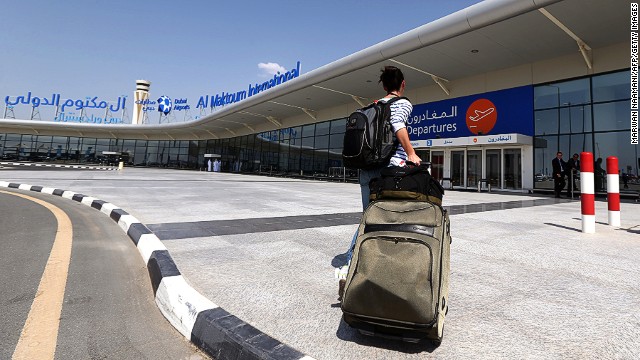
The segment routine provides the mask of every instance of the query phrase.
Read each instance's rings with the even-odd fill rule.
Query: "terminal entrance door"
[[[485,151],[486,167],[486,178],[489,182],[492,188],[502,188],[502,177],[501,154],[501,149],[488,149]]]
[[[522,189],[522,155],[520,149],[503,149],[504,169],[505,174],[504,181],[504,189]]]
[[[486,179],[493,189],[511,189],[518,190],[523,188],[522,169],[522,148],[488,148],[477,146],[478,147],[458,148],[448,150],[448,169],[444,168],[445,151],[432,151],[431,155],[432,169],[432,174],[436,179],[441,180],[447,170],[453,187],[458,188],[469,188],[476,189],[480,180]]]
[[[482,179],[482,150],[478,149],[458,150],[451,150],[451,157],[450,170],[452,186],[463,188],[475,188],[479,180]]]
[[[444,151],[431,151],[431,173],[432,177],[438,181],[442,180],[444,176]]]
[[[467,177],[466,175],[467,182],[466,186],[472,188],[477,186],[479,180],[483,179],[482,174],[482,150],[467,150]]]
[[[451,181],[452,186],[457,187],[465,187],[465,150],[451,150],[451,161],[450,165]]]

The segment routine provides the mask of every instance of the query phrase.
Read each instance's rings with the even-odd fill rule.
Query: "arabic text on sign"
[[[29,91],[26,96],[22,95],[16,97],[15,101],[11,101],[10,96],[5,96],[5,104],[8,106],[13,106],[19,104],[30,105],[34,107],[45,106],[60,106],[63,113],[66,107],[73,107],[77,110],[88,109],[105,109],[108,107],[113,113],[125,108],[126,101],[126,97],[122,96],[118,97],[117,105],[115,108],[106,101],[102,101],[98,102],[98,97],[87,97],[85,101],[81,100],[66,99],[61,105],[60,101],[61,95],[53,93],[51,99],[44,97],[32,97],[32,93]]]

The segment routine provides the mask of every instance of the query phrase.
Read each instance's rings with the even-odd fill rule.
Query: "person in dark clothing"
[[[567,160],[567,165],[566,174],[568,183],[567,190],[567,196],[571,198],[577,187],[577,181],[579,178],[580,163],[579,156],[576,152],[568,162]]]
[[[564,189],[565,185],[565,181],[564,176],[567,168],[567,164],[562,158],[563,154],[559,151],[556,156],[552,161],[553,174],[554,186],[554,193],[556,198],[560,198],[560,192]]]
[[[596,192],[600,191],[601,192],[605,191],[605,184],[606,172],[602,167],[602,158],[598,158],[595,162],[594,167],[594,180],[595,190]]]
[[[629,178],[629,174],[628,172],[626,173],[622,173],[623,188],[626,189],[628,189],[629,188],[628,183]]]

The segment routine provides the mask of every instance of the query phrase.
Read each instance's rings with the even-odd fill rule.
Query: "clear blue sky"
[[[52,93],[60,93],[62,98],[79,99],[97,96],[100,100],[116,100],[121,95],[128,95],[127,108],[132,109],[131,100],[137,78],[151,81],[151,100],[163,95],[173,98],[187,98],[194,114],[197,100],[202,95],[245,90],[249,85],[273,77],[258,67],[259,63],[275,63],[289,70],[300,60],[303,74],[358,51],[474,4],[480,0],[417,0],[397,1],[365,0],[355,1],[341,0],[305,1],[283,0],[261,1],[204,1],[82,0],[37,1],[3,1],[0,24],[1,51],[0,60],[0,106],[4,112],[4,97],[24,95],[30,90],[33,96],[50,97]],[[15,107],[17,118],[29,118],[30,106]],[[43,120],[51,115],[41,106]]]

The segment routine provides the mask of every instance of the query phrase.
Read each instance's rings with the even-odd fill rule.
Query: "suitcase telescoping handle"
[[[418,167],[423,168],[429,171],[430,174],[431,163],[426,161],[421,162],[419,165],[417,165],[413,162],[410,161],[406,161],[407,166],[410,167]]]

